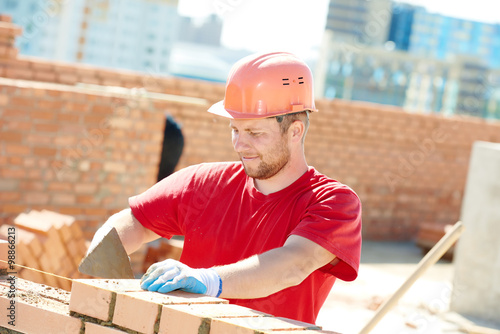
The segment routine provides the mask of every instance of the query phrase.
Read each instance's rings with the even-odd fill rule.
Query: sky
[[[215,14],[222,18],[224,23],[221,40],[222,44],[228,47],[236,49],[245,49],[257,52],[263,52],[277,50],[293,52],[305,58],[309,51],[320,45],[324,30],[329,0],[179,0],[179,11],[181,15],[201,18],[211,14]],[[478,21],[500,23],[500,0],[405,0],[405,2],[426,7],[431,12]]]

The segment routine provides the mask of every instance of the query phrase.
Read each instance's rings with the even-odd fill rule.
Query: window
[[[18,5],[18,1],[16,0],[5,0],[5,3],[6,9],[16,9]]]

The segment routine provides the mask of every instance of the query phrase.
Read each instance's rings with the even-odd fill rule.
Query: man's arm
[[[166,293],[173,290],[180,289],[190,292],[200,293],[227,298],[249,299],[264,297],[292,286],[300,284],[305,278],[315,270],[329,263],[335,264],[339,261],[333,254],[314,242],[302,237],[291,235],[283,246],[232,264],[217,267],[210,269],[193,269],[177,261],[169,259],[151,266],[141,280],[141,285],[144,289]],[[222,294],[218,294],[219,288],[222,288]]]
[[[312,241],[303,237],[292,235],[287,240],[283,246],[249,258],[236,263],[214,268],[221,278],[223,283],[222,292],[220,296],[224,298],[237,298],[239,299],[264,297],[292,286],[298,285],[315,270],[329,263],[336,264],[339,260],[331,253],[319,245]]]
[[[130,254],[139,249],[143,244],[154,240],[160,238],[160,236],[150,230],[145,228],[134,216],[130,208],[121,211],[111,216],[105,223],[96,233],[89,248],[89,252],[97,245],[111,228],[115,227],[122,243],[127,253]]]

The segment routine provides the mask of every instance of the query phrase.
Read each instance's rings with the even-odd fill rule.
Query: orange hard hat
[[[248,56],[237,62],[232,68],[227,78],[224,100],[213,105],[208,111],[221,116],[237,119],[256,119],[276,116],[308,110],[315,111],[312,74],[306,63],[291,53],[275,52]]]

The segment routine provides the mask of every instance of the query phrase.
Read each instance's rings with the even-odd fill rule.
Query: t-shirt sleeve
[[[192,166],[181,170],[165,178],[141,194],[129,198],[129,204],[132,212],[139,222],[145,227],[165,238],[170,238],[174,235],[184,235],[185,231],[182,216],[182,202],[184,190],[189,187],[188,183],[196,172],[197,166]]]
[[[329,273],[345,281],[353,281],[357,276],[359,267],[361,247],[361,204],[357,195],[349,188],[345,186],[341,188],[333,190],[332,194],[320,196],[316,202],[309,207],[300,223],[291,233],[292,234],[301,236],[313,241],[337,256],[340,262],[333,266],[329,264],[319,269],[325,272]]]

